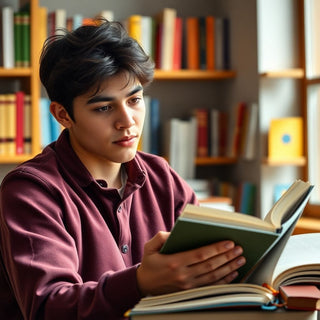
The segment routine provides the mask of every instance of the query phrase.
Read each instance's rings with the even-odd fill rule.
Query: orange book
[[[206,19],[206,55],[207,69],[210,70],[214,70],[215,66],[215,43],[214,36],[215,32],[214,30],[215,26],[214,17],[212,16],[207,16]]]
[[[194,17],[190,17],[186,18],[186,45],[187,55],[186,53],[187,59],[187,69],[199,69],[199,58],[200,60],[199,53],[199,27],[198,18]]]

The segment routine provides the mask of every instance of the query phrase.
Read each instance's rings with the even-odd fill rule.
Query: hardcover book
[[[223,315],[221,319],[232,319],[236,313],[238,319],[240,309],[253,319],[263,319],[265,310],[269,310],[268,316],[277,319],[295,319],[295,313],[289,312],[280,316],[278,312],[295,309],[304,314],[301,310],[308,311],[310,316],[314,310],[319,310],[319,289],[315,286],[320,284],[319,270],[320,266],[320,233],[291,235],[283,249],[278,247],[276,251],[280,252],[280,259],[277,258],[278,254],[268,256],[263,265],[267,267],[259,270],[260,277],[271,285],[257,281],[249,283],[237,283],[221,285],[213,285],[162,295],[143,298],[128,314],[134,319],[138,319],[140,315],[145,315],[152,319],[161,315],[167,319],[189,319],[192,315],[198,319],[197,315],[204,314],[213,318],[215,314]]]

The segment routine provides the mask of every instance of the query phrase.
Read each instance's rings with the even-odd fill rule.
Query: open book
[[[156,314],[185,312],[205,310],[210,309],[254,307],[265,309],[276,309],[275,303],[287,303],[290,309],[315,310],[319,305],[319,289],[314,294],[308,289],[309,296],[300,296],[294,301],[290,300],[284,296],[283,291],[279,296],[278,289],[284,288],[288,289],[292,285],[304,284],[305,285],[320,285],[320,233],[291,235],[275,267],[271,272],[271,277],[270,288],[256,284],[240,283],[207,286],[168,294],[143,298],[128,314],[132,316],[143,314]],[[294,297],[293,293],[289,291],[290,298]],[[300,289],[297,294],[303,294]]]
[[[308,200],[312,187],[308,182],[297,180],[290,187],[275,204],[263,220],[257,217],[244,214],[197,206],[187,204],[177,221],[169,237],[161,250],[161,253],[169,254],[192,249],[223,240],[232,240],[243,248],[247,263],[239,269],[239,277],[234,282],[243,282],[253,275],[254,271],[258,266],[260,262],[272,249],[275,263],[280,254],[285,243],[295,227],[297,221],[301,215]],[[271,279],[260,279],[250,280],[250,282],[258,283],[267,282]]]
[[[265,306],[272,303],[275,299],[274,291],[262,285],[266,283],[278,290],[283,280],[276,276],[291,267],[285,264],[289,261],[288,256],[292,256],[291,264],[302,262],[296,252],[292,253],[291,249],[284,251],[285,246],[290,238],[295,225],[302,213],[309,198],[312,186],[308,183],[297,179],[276,203],[267,215],[265,220],[243,214],[187,205],[184,211],[177,221],[168,239],[162,248],[160,252],[168,254],[194,248],[222,240],[232,240],[243,247],[247,263],[239,269],[239,277],[236,283],[224,285],[216,285],[203,287],[170,294],[143,298],[128,315],[187,311],[217,308],[236,307],[248,307]],[[292,240],[299,243],[304,240]],[[279,257],[284,254],[279,262]],[[319,256],[320,248],[317,248]],[[304,250],[306,255],[308,250]]]

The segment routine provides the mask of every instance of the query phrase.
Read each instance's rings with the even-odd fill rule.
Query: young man
[[[127,35],[119,23],[105,22],[98,26],[85,26],[63,36],[56,36],[48,40],[41,57],[40,76],[51,101],[50,110],[58,122],[66,128],[57,141],[46,147],[41,154],[17,167],[5,177],[1,186],[0,201],[1,262],[0,267],[0,319],[121,319],[125,311],[137,303],[140,298],[149,294],[161,294],[216,283],[230,283],[237,275],[237,269],[245,263],[242,250],[230,241],[224,241],[194,250],[170,255],[159,254],[160,249],[186,203],[197,203],[195,195],[185,182],[174,172],[162,158],[136,151],[141,134],[145,112],[142,89],[153,80],[153,64],[137,43]]]

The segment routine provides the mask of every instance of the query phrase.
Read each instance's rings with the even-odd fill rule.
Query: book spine
[[[186,19],[186,40],[187,68],[190,69],[199,69],[199,29],[198,18],[194,17],[189,17],[187,18]]]
[[[194,111],[197,123],[197,156],[200,157],[207,157],[209,154],[208,145],[209,147],[208,140],[208,131],[209,125],[208,126],[209,111],[206,109],[202,108],[198,108]]]
[[[211,143],[210,154],[212,157],[218,157],[219,155],[219,135],[220,131],[219,124],[219,111],[215,109],[212,109],[210,113],[210,132],[211,140],[210,138]]]
[[[5,155],[6,153],[6,130],[7,132],[6,126],[8,125],[6,117],[6,103],[5,96],[4,94],[0,94],[0,155]]]
[[[161,63],[160,67],[164,70],[172,70],[173,66],[173,62],[174,40],[174,34],[176,15],[177,13],[175,9],[169,8],[164,8],[162,14],[162,26],[161,49]]]
[[[207,68],[207,59],[206,54],[207,56],[206,45],[206,17],[202,16],[203,17],[199,17],[198,21],[199,27],[199,68],[203,70],[206,70]]]
[[[40,99],[40,117],[41,121],[40,125],[41,133],[41,147],[43,148],[48,145],[51,141],[50,121],[49,113],[49,106],[50,102],[47,98],[43,97],[41,98]]]
[[[32,153],[31,146],[31,135],[32,137],[31,130],[32,125],[31,118],[31,96],[27,94],[25,94],[24,99],[24,124],[23,128],[24,146],[24,153],[26,154],[30,154]]]
[[[14,43],[14,12],[12,7],[8,6],[2,8],[2,34],[3,44],[2,48],[3,52],[3,67],[6,68],[12,68],[15,66]]]
[[[15,66],[17,67],[21,67],[22,65],[22,20],[22,16],[20,12],[16,12],[15,14],[14,12],[14,46]]]
[[[7,130],[7,154],[10,155],[15,155],[16,153],[16,99],[15,94],[7,94],[5,95],[6,103],[6,110],[7,120],[8,126],[6,126]]]
[[[153,18],[150,16],[142,16],[141,19],[141,44],[145,52],[150,56],[152,55],[152,48],[153,38],[152,40],[153,34],[153,29],[152,31],[153,25]]]
[[[214,37],[215,33],[214,28],[215,23],[214,20],[215,18],[212,16],[207,16],[206,19],[206,59],[207,69],[210,70],[214,70],[215,66],[215,42]]]
[[[21,63],[22,67],[29,67],[30,65],[30,14],[27,12],[22,12],[21,15]]]
[[[23,154],[24,150],[24,99],[24,92],[20,91],[18,91],[15,98],[16,102],[16,154]]]
[[[151,147],[151,153],[156,154],[160,154],[160,116],[159,109],[160,105],[159,104],[159,100],[155,98],[151,99],[150,109],[150,113],[151,131],[151,144],[150,149]]]
[[[174,40],[173,60],[173,67],[172,65],[173,70],[180,70],[182,67],[182,48],[183,28],[183,20],[181,17],[177,17],[175,21]]]
[[[133,38],[134,38],[140,45],[142,41],[141,24],[142,16],[140,15],[130,15],[128,19],[128,32],[129,36]]]
[[[215,34],[214,38],[215,42],[215,69],[218,70],[223,70],[224,66],[223,57],[224,56],[223,51],[224,46],[223,43],[223,22],[222,18],[216,17],[215,16],[214,22],[215,20],[215,24],[214,28]]]

